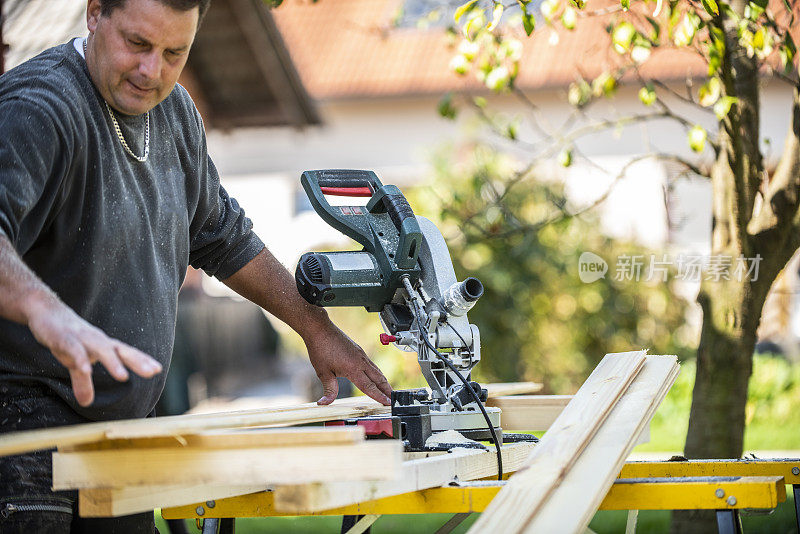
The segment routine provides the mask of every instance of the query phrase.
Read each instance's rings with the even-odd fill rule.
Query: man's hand
[[[100,362],[116,380],[124,382],[129,378],[128,369],[145,378],[149,378],[161,372],[162,365],[146,354],[118,340],[111,338],[98,328],[90,324],[61,302],[51,304],[41,307],[29,316],[28,327],[39,342],[50,350],[57,360],[68,369],[76,399],[81,406],[88,406],[94,401],[94,389],[91,376],[93,363]]]
[[[98,328],[91,325],[60,300],[57,295],[28,268],[19,256],[10,241],[0,231],[0,316],[28,327],[38,342],[48,348],[59,362],[68,369],[76,399],[81,406],[88,406],[94,401],[94,390],[91,378],[92,364],[100,361],[116,380],[125,382],[128,378],[128,368],[146,379],[162,371],[162,366],[154,359],[138,350],[108,336]]]
[[[337,376],[349,379],[359,389],[373,399],[385,405],[389,405],[392,388],[379,368],[370,360],[362,349],[339,329],[331,324],[330,335],[312,337],[305,340],[310,360],[323,386],[323,396],[316,402],[321,405],[326,405],[331,403],[336,399],[338,392]]]

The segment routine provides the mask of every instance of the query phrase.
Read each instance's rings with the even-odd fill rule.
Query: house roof
[[[248,126],[299,125],[319,123],[319,116],[296,71],[269,11],[261,0],[213,0],[199,31],[180,81],[190,91],[209,127],[228,128]],[[10,45],[4,66],[9,69],[50,47],[86,33],[85,0],[6,0],[2,2],[4,23],[3,40]]]
[[[279,8],[273,10],[273,15],[306,88],[315,98],[328,99],[441,93],[450,90],[486,90],[472,75],[458,76],[448,66],[456,50],[441,27],[424,30],[391,27],[391,19],[406,0],[285,0]],[[538,28],[530,38],[522,35],[523,53],[516,85],[525,89],[562,88],[580,76],[593,78],[621,61],[616,53],[610,50],[606,30],[610,15],[579,20],[576,30]],[[642,75],[656,75],[661,79],[684,79],[687,74],[703,77],[708,69],[699,57],[688,50],[657,51],[643,66]],[[551,44],[553,31],[558,37],[557,44]],[[594,2],[591,6],[596,9],[601,2]]]

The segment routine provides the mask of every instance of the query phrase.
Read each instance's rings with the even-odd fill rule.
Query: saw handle
[[[333,187],[321,186],[320,189],[324,195],[350,197],[370,197],[373,195],[373,191],[368,187]]]

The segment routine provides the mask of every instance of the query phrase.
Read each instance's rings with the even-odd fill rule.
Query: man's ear
[[[101,5],[100,0],[88,0],[87,5],[87,27],[90,33],[94,33],[96,29],[99,19],[102,15],[101,10]]]

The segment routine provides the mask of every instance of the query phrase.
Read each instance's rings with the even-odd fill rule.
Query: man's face
[[[187,11],[175,10],[155,0],[127,0],[123,7],[114,9],[107,17],[102,15],[99,0],[88,0],[87,23],[90,34],[88,44],[87,63],[92,80],[104,99],[115,109],[123,114],[136,115],[147,112],[167,97],[173,89],[184,66],[197,29],[199,12],[198,7]]]

